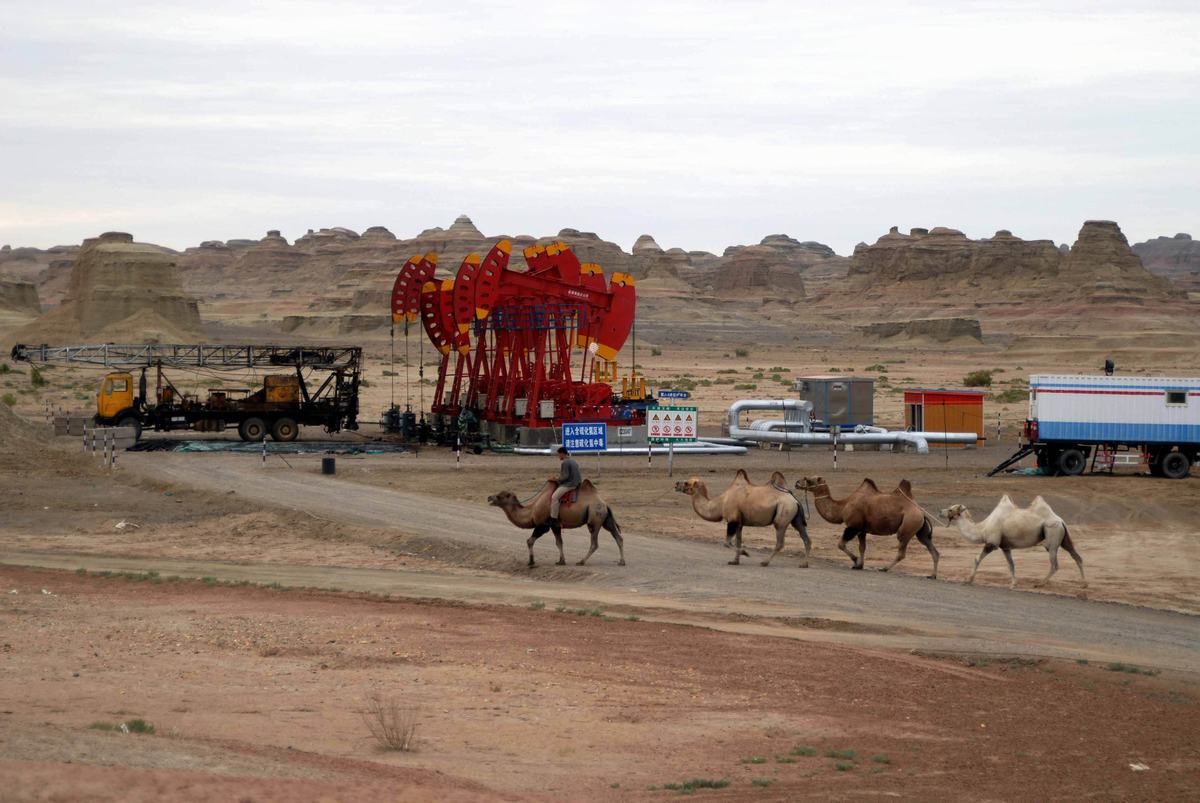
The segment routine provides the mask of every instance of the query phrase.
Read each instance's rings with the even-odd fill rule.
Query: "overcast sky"
[[[485,234],[552,234],[565,226],[594,231],[628,249],[639,234],[651,232],[662,246],[716,251],[778,232],[826,242],[843,254],[889,228],[946,225],[983,237],[1005,227],[1022,237],[1072,242],[1084,218],[1116,219],[1132,241],[1186,230],[1200,237],[1200,2],[655,2],[220,2],[0,2],[0,243],[49,247],[115,229],[179,249],[206,239],[255,238],[276,227],[292,240],[311,227],[385,225],[402,238],[468,213]]]

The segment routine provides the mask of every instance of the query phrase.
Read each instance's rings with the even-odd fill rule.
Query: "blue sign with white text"
[[[607,450],[607,425],[602,422],[571,422],[562,424],[563,445],[571,452],[601,452]]]
[[[686,399],[690,398],[690,394],[688,391],[666,390],[660,390],[657,395],[661,398]]]

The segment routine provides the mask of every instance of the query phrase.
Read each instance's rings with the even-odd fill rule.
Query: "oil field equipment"
[[[615,272],[607,283],[600,265],[582,263],[564,242],[531,246],[523,250],[527,271],[509,268],[511,242],[502,239],[483,257],[471,253],[463,261],[453,279],[436,279],[437,254],[410,258],[396,278],[392,298],[393,323],[420,324],[441,356],[430,411],[441,422],[458,422],[466,410],[474,420],[514,427],[550,427],[581,420],[627,425],[644,423],[646,402],[643,380],[634,372],[625,378],[623,392],[616,392],[611,384],[617,378],[616,357],[633,329],[636,307],[635,282],[631,276]]]
[[[13,360],[34,363],[56,363],[117,368],[103,378],[97,396],[95,423],[102,426],[132,426],[140,436],[142,429],[218,431],[234,426],[243,440],[258,441],[269,435],[277,441],[295,441],[301,425],[321,425],[329,432],[357,429],[362,351],[360,347],[136,344],[130,345],[102,344],[69,346],[15,346],[11,353]],[[214,387],[204,396],[182,392],[163,369],[226,373],[276,369],[253,388]],[[153,396],[149,394],[147,371],[153,368],[155,381]],[[136,389],[134,370],[141,369]]]

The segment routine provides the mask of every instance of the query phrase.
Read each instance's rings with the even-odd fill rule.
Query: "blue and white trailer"
[[[1057,475],[1079,475],[1091,464],[1092,468],[1110,469],[1117,461],[1144,464],[1152,475],[1176,479],[1186,478],[1200,455],[1200,378],[1150,377],[1044,374],[1030,376],[1029,415],[1025,425],[1023,450],[991,473],[995,473],[1033,453],[1040,468]]]

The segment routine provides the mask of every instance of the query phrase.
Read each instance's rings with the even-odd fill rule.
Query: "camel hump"
[[[750,483],[750,480],[748,474],[745,469],[740,468],[735,472],[734,482],[738,482],[739,480],[748,484]]]
[[[902,479],[898,485],[899,490],[908,498],[912,500],[912,487],[910,482],[906,479]]]
[[[777,486],[786,487],[786,479],[782,472],[774,471],[771,476],[770,483]]]
[[[590,480],[585,478],[583,479],[578,487],[578,492],[594,491],[595,487]]]
[[[870,478],[864,478],[860,485],[860,489],[865,488],[879,493],[879,489],[875,482]]]

